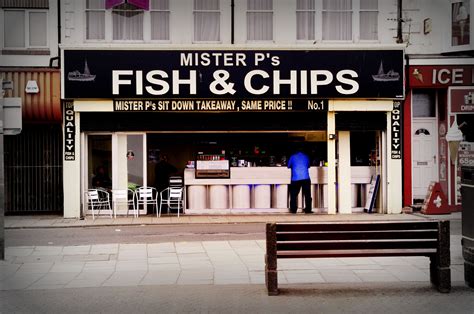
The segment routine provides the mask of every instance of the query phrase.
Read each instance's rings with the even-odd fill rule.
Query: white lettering
[[[131,80],[122,80],[121,81],[120,76],[125,75],[133,75],[133,71],[131,70],[113,70],[112,73],[112,86],[113,90],[112,94],[115,95],[119,95],[119,86],[122,85],[131,85]]]
[[[357,81],[343,77],[346,75],[350,76],[357,79],[358,75],[355,71],[351,70],[341,70],[336,74],[336,78],[340,83],[352,86],[353,87],[347,90],[345,89],[340,85],[336,85],[336,89],[340,94],[347,95],[356,93],[359,89],[359,85]]]
[[[168,74],[166,72],[160,70],[156,70],[148,72],[146,78],[148,82],[154,85],[158,85],[162,88],[158,90],[153,88],[152,86],[148,86],[145,88],[148,93],[152,95],[162,95],[166,94],[169,90],[169,85],[167,82],[160,79],[155,78],[155,76],[159,76],[162,78],[168,78]]]
[[[330,71],[326,70],[313,70],[309,72],[311,73],[310,74],[311,94],[318,94],[318,86],[327,85],[331,83],[333,79],[333,75]],[[323,76],[326,78],[322,80],[318,80],[318,76]]]
[[[276,70],[272,72],[274,73],[273,74],[274,94],[280,94],[280,85],[287,84],[285,85],[290,85],[290,94],[294,95],[295,94],[297,93],[297,71],[294,70],[290,71],[290,79],[280,79],[280,70]]]
[[[264,78],[268,78],[269,74],[266,72],[262,70],[252,70],[246,74],[244,81],[244,85],[247,91],[255,95],[261,95],[265,93],[270,89],[267,85],[263,85],[262,88],[258,89],[254,89],[252,85],[252,80],[253,76],[258,75]]]
[[[180,85],[189,85],[189,90],[190,90],[189,94],[194,95],[196,94],[196,84],[197,84],[196,80],[197,74],[196,70],[193,70],[189,71],[190,76],[189,79],[180,79],[179,74],[180,76],[179,70],[173,70],[172,82],[173,86],[173,94],[176,95],[180,93]]]

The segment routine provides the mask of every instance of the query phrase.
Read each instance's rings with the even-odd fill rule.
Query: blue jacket
[[[291,168],[291,181],[297,181],[301,180],[310,179],[309,174],[309,170],[310,164],[309,157],[305,154],[301,152],[297,152],[290,157],[288,164],[288,168]]]

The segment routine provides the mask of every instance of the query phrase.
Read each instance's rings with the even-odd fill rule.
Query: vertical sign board
[[[401,115],[401,101],[393,101],[393,108],[391,118],[391,159],[401,159],[401,119],[400,121]]]
[[[373,175],[371,179],[371,180],[368,193],[366,200],[366,204],[364,208],[364,212],[366,212],[371,213],[373,210],[377,196],[378,191],[380,182],[380,175]]]
[[[75,161],[75,122],[74,105],[73,101],[64,101],[64,161]]]

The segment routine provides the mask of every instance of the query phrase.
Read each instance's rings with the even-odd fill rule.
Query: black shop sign
[[[259,108],[258,103],[251,103],[255,100],[268,100],[267,104],[273,108],[283,108],[283,100],[286,108],[303,100],[303,107],[308,107],[308,100],[327,99],[352,99],[356,98],[399,99],[404,98],[403,73],[403,50],[388,50],[226,50],[183,50],[179,51],[163,50],[65,50],[63,78],[65,90],[64,98],[75,99],[83,98],[127,100],[139,99],[150,100],[217,100],[234,100],[239,104],[238,108],[246,108],[247,101]]]
[[[393,101],[393,108],[391,118],[391,159],[401,159],[401,101]]]
[[[73,101],[63,101],[64,107],[64,161],[75,161],[75,124],[74,105]]]

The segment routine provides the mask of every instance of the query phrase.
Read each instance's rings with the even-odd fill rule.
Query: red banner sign
[[[474,65],[462,65],[458,66],[450,65],[444,66],[410,66],[408,75],[410,87],[439,87],[471,85],[474,84]]]

